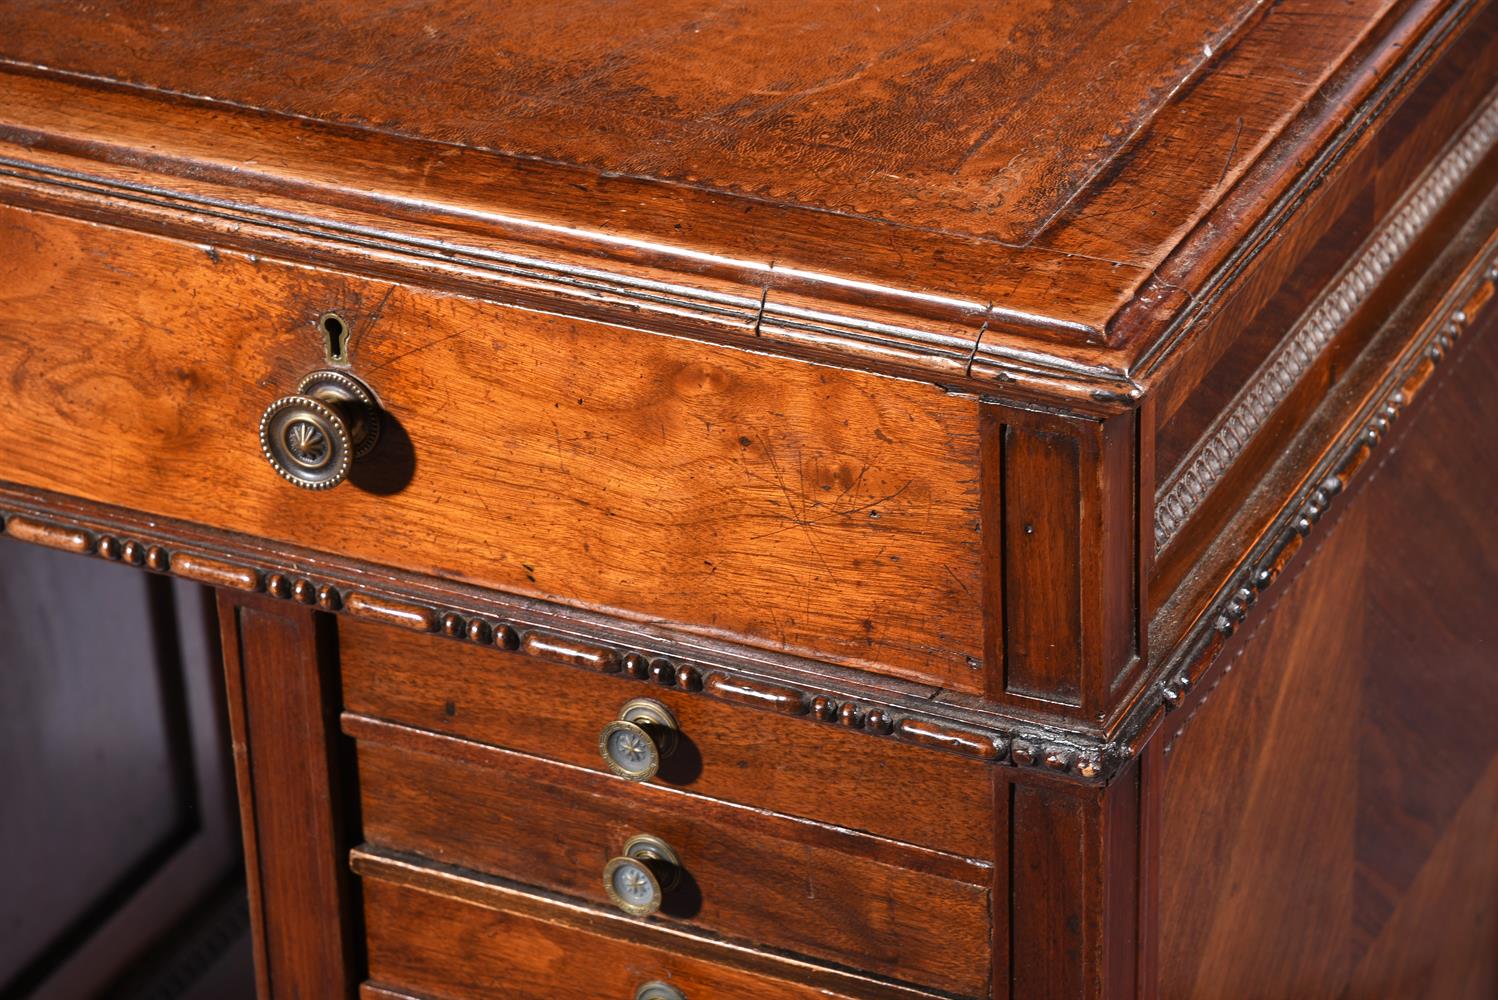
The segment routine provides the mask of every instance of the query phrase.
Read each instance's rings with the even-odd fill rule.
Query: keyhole
[[[326,354],[330,362],[347,362],[346,356],[349,333],[348,324],[335,313],[329,312],[320,316],[317,322],[318,327],[325,337]]]

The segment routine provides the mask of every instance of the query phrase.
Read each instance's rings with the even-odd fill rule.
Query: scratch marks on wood
[[[1220,186],[1226,177],[1236,153],[1244,127],[1244,119],[1241,115],[1237,117],[1235,131],[1231,144],[1224,161],[1221,173],[1215,185]]]
[[[804,516],[807,509],[804,472],[804,465],[798,460],[799,491],[800,499],[791,491],[768,438],[762,431],[757,431],[764,444],[764,453],[774,473],[775,483],[785,500],[791,519],[791,523],[764,535],[756,536],[756,540],[796,527],[801,529],[813,553],[829,579],[834,582],[837,578],[817,544],[813,527],[816,522]]]
[[[796,466],[797,481],[794,490],[771,445],[765,442],[764,454],[771,467],[773,478],[765,477],[745,466],[749,478],[774,485],[785,501],[789,516],[786,524],[753,537],[757,539],[768,537],[797,528],[808,529],[866,512],[875,520],[881,516],[878,508],[896,501],[909,490],[915,481],[907,480],[894,490],[866,500],[860,500],[860,490],[871,467],[865,464],[837,495],[826,501],[819,497],[813,484],[827,477],[819,474],[820,466],[813,461],[812,486],[808,486],[807,463],[805,455],[798,455]]]
[[[974,339],[973,346],[964,367],[964,374],[970,377],[975,357],[979,350],[985,334],[988,329],[992,315],[993,305],[991,300],[987,305],[983,321]]]
[[[762,287],[761,295],[753,326],[753,334],[756,338],[760,336],[762,323],[765,312],[769,288],[769,283],[767,280]],[[772,261],[769,268],[773,270],[774,265]]]
[[[364,332],[372,331],[381,318],[388,303],[397,286],[390,284],[368,317]]]
[[[943,569],[958,586],[969,600],[976,602],[975,598],[967,584],[962,581],[948,563],[943,565]]]
[[[390,359],[369,369],[370,373],[387,368],[418,353],[422,352],[459,336],[462,331],[456,331],[401,353]]]
[[[565,474],[568,472],[567,466],[565,460],[565,455],[563,442],[560,427],[554,417],[551,421],[553,429],[555,441],[558,472]]]

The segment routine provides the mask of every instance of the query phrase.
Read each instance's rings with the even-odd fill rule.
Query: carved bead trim
[[[530,655],[588,669],[596,672],[611,673],[620,669],[618,656],[613,650],[556,637],[545,636],[531,631],[521,640],[520,649]]]
[[[254,558],[242,553],[204,554],[200,545],[171,554],[164,544],[102,532],[50,514],[43,518],[0,510],[0,532],[15,539],[166,573],[170,572],[197,582],[244,591],[262,591],[272,597],[379,623],[529,656],[571,667],[618,674],[660,687],[704,695],[735,704],[813,720],[1000,765],[1039,768],[1089,782],[1104,781],[1122,759],[1114,745],[1087,744],[1084,736],[1071,741],[1048,734],[1027,734],[967,727],[910,714],[906,710],[741,675],[720,666],[693,663],[636,649],[622,649],[499,620],[492,615],[435,606],[403,596],[373,592],[367,585],[341,590],[338,584],[277,567],[250,565]]]
[[[421,632],[431,632],[437,628],[438,612],[430,608],[354,591],[343,600],[346,609],[351,615],[384,624]],[[311,581],[299,580],[293,585],[292,596],[303,603],[311,604],[316,598]]]
[[[6,529],[8,533],[20,540],[64,551],[76,553],[87,553],[92,542],[87,532],[76,530],[46,522],[18,516],[10,519]]]
[[[725,700],[767,709],[781,714],[802,715],[808,710],[808,701],[803,693],[790,688],[760,682],[734,678],[721,674],[712,674],[707,679],[703,688],[712,695]]]
[[[951,727],[938,725],[920,720],[907,719],[901,721],[897,727],[904,738],[923,745],[953,750],[969,755],[992,760],[1002,755],[1004,748],[1003,743],[983,734],[965,731]]]
[[[1299,503],[1288,512],[1258,557],[1249,562],[1206,618],[1209,624],[1187,648],[1180,665],[1159,688],[1159,697],[1166,710],[1173,710],[1183,704],[1187,690],[1200,678],[1232,635],[1243,625],[1261,594],[1275,583],[1327,510],[1366,463],[1399,417],[1484,306],[1498,296],[1498,258],[1494,258],[1456,298],[1464,304],[1448,312],[1399,371],[1393,386],[1327,467],[1329,471],[1303,493]]]
[[[172,571],[185,579],[208,585],[252,592],[260,590],[260,576],[257,571],[184,551],[172,558]]]
[[[1155,539],[1157,552],[1166,548],[1313,363],[1384,278],[1436,213],[1498,140],[1498,97],[1493,97],[1467,129],[1401,203],[1333,284],[1325,290],[1186,460],[1163,491],[1155,510]]]

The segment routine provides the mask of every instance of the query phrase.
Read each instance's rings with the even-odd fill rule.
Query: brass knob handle
[[[651,981],[640,986],[635,993],[634,1000],[686,1000],[685,994],[668,984],[658,981]]]
[[[632,781],[647,781],[657,773],[661,760],[671,755],[676,747],[678,728],[675,718],[665,706],[651,699],[633,699],[622,707],[618,718],[605,726],[599,737],[599,750],[609,770],[616,775]]]
[[[659,909],[665,893],[674,887],[680,879],[680,861],[674,851],[658,838],[645,833],[631,838],[626,844],[622,855],[612,859],[606,864],[603,875],[604,887],[610,901],[623,912],[633,916],[649,916]]]
[[[286,480],[302,488],[320,490],[335,487],[347,477],[354,460],[370,453],[379,437],[379,408],[372,393],[362,382],[342,372],[325,370],[311,373],[301,380],[295,394],[275,400],[266,410],[260,422],[259,435],[263,453],[274,470]]]

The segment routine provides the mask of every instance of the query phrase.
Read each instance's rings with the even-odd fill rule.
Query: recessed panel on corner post
[[[245,844],[260,997],[353,997],[360,968],[345,853],[349,847],[342,783],[346,780],[335,722],[339,701],[333,636],[326,618],[296,603],[220,591],[219,603],[229,710]]]
[[[986,522],[999,540],[1002,551],[988,562],[990,573],[1002,573],[999,600],[1003,609],[990,619],[990,656],[1002,666],[993,696],[1004,701],[1044,706],[1061,714],[1101,719],[1111,709],[1114,695],[1135,659],[1137,626],[1135,462],[1134,412],[1103,420],[991,409],[985,418],[985,433],[998,460],[988,462]]]
[[[1008,888],[1011,895],[1010,955],[1007,969],[996,961],[995,985],[1006,977],[1013,994],[994,991],[995,996],[1062,998],[1136,998],[1136,949],[1139,932],[1138,888],[1142,855],[1139,830],[1142,790],[1140,767],[1132,763],[1107,788],[1084,788],[1041,782],[1005,782],[1009,822]]]
[[[1004,481],[1005,520],[1006,624],[1005,693],[1077,707],[1082,704],[1083,652],[1081,524],[1083,513],[1081,443],[1064,428],[1026,430],[1007,425],[1004,431],[1005,474]]]

